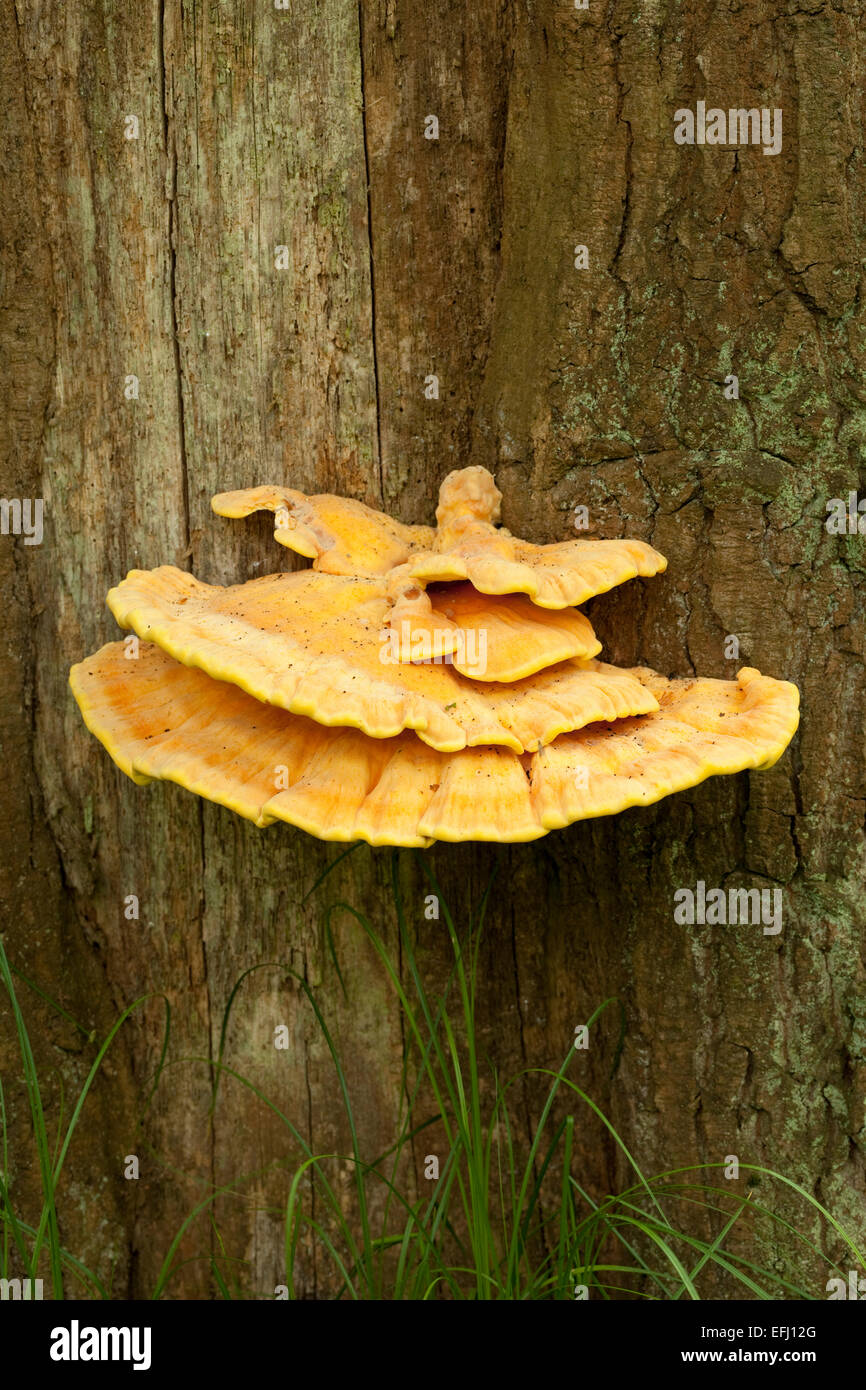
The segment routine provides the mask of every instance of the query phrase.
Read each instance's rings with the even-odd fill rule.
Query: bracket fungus
[[[653,696],[626,672],[595,661],[564,660],[516,683],[479,682],[461,675],[450,661],[410,664],[390,660],[382,618],[387,604],[381,579],[317,574],[311,571],[273,575],[228,588],[204,584],[187,573],[166,565],[154,571],[133,571],[107,597],[118,624],[155,643],[175,659],[201,669],[218,680],[232,682],[260,700],[328,726],[351,726],[374,738],[389,738],[409,728],[438,751],[451,752],[468,745],[503,744],[518,752],[547,743],[561,733],[592,721],[646,712],[657,707]]]
[[[72,669],[69,681],[86,723],[120,768],[137,782],[170,780],[263,826],[280,819],[327,840],[365,840],[373,845],[427,846],[437,840],[529,841],[575,821],[645,805],[716,775],[772,766],[790,742],[798,723],[797,687],[744,667],[735,681],[668,679],[646,668],[620,669],[596,659],[601,644],[576,604],[632,577],[659,573],[667,561],[644,542],[582,540],[535,547],[498,526],[500,494],[487,470],[470,467],[450,474],[441,487],[436,527],[405,525],[355,501],[272,486],[219,495],[212,501],[216,513],[237,518],[263,508],[277,512],[277,539],[313,561],[312,568],[225,587],[207,584],[174,567],[132,571],[107,597],[113,616],[142,640],[134,660],[123,642],[111,643]]]
[[[410,577],[422,585],[438,581],[468,580],[478,592],[491,595],[526,594],[540,607],[554,609],[570,608],[634,577],[650,577],[666,569],[666,559],[645,542],[634,540],[577,540],[538,546],[514,537],[498,523],[502,496],[487,469],[475,466],[451,472],[441,484],[436,528],[404,525],[358,502],[326,495],[308,497],[291,489],[266,487],[220,494],[211,501],[215,513],[237,519],[260,509],[276,512],[275,538],[282,544],[313,560],[313,568],[334,574],[382,574],[407,562]]]

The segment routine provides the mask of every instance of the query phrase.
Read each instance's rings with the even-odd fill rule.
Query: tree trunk
[[[90,0],[49,13],[37,0],[6,5],[0,345],[9,406],[2,420],[3,495],[46,499],[43,544],[0,538],[7,597],[3,657],[5,945],[13,965],[68,1011],[64,1018],[17,980],[43,1080],[50,1133],[85,1074],[113,1018],[142,995],[95,1085],[64,1169],[63,1241],[125,1297],[148,1294],[182,1219],[216,1187],[219,1232],[250,1296],[270,1297],[284,1279],[282,1214],[292,1169],[285,1128],[251,1089],[225,1075],[211,1116],[213,1067],[234,986],[223,1059],[285,1112],[321,1153],[348,1148],[336,1076],[296,974],[320,989],[356,1105],[362,1149],[373,1158],[392,1142],[400,1102],[402,1029],[392,993],[368,944],[346,916],[333,919],[343,994],[321,925],[321,906],[341,897],[393,934],[389,851],[357,848],[310,900],[304,896],[341,850],[280,825],[263,832],[169,784],[134,788],[87,733],[66,685],[69,665],[117,635],[104,595],[129,569],[175,562],[208,582],[236,582],[286,566],[265,517],[230,523],[210,513],[212,493],[267,482],[355,496],[411,521],[432,521],[438,484],[450,469],[476,462],[496,473],[507,527],[538,542],[573,537],[573,507],[586,505],[593,535],[643,537],[669,557],[665,575],[623,586],[588,606],[609,661],[729,678],[744,664],[800,685],[804,721],[792,748],[769,773],[717,779],[651,807],[572,827],[528,846],[439,845],[426,853],[456,919],[465,921],[498,863],[482,961],[481,1039],[501,1073],[559,1064],[578,1025],[609,995],[622,1000],[626,1036],[615,1068],[619,1020],[606,1013],[574,1075],[612,1120],[646,1173],[735,1156],[784,1171],[857,1230],[866,1215],[866,973],[864,969],[864,537],[828,533],[826,503],[864,486],[864,111],[857,73],[866,53],[860,10],[776,11],[763,0],[726,7],[528,0],[517,3],[383,0],[132,7]],[[673,893],[696,884],[781,888],[784,929],[676,925]],[[675,144],[674,112],[717,106],[782,108],[783,151]],[[0,1032],[13,1139],[12,1180],[23,1204],[38,1185],[8,1008]],[[408,912],[431,978],[445,978],[451,953],[442,921],[425,920],[422,870],[405,854],[400,869]],[[628,1171],[596,1122],[581,1131],[573,1169],[596,1196],[627,1182]],[[169,1296],[214,1297],[208,1214],[191,1225]],[[320,1248],[302,1258],[301,1291],[327,1298],[334,1273]],[[147,1105],[171,1005],[167,1068]],[[129,1154],[140,1157],[140,1181],[123,1178]],[[288,1025],[290,1049],[273,1048],[277,1025]],[[756,1232],[753,1258],[774,1259]]]

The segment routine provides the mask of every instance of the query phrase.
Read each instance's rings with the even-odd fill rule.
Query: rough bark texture
[[[864,537],[827,533],[826,502],[864,485],[864,47],[861,7],[323,0],[275,6],[5,2],[0,352],[3,495],[46,499],[41,546],[0,537],[6,593],[2,650],[5,946],[14,964],[102,1037],[120,1009],[142,994],[165,997],[171,1007],[169,1068],[145,1112],[163,1039],[165,1003],[153,996],[132,1015],[90,1100],[64,1178],[64,1240],[108,1277],[118,1297],[151,1289],[172,1234],[213,1185],[236,1184],[218,1223],[258,1297],[283,1281],[281,1212],[291,1161],[284,1129],[253,1092],[224,1076],[212,1120],[210,1059],[236,983],[224,1055],[325,1151],[346,1147],[337,1087],[323,1040],[287,966],[321,987],[371,1157],[391,1142],[400,1086],[400,1019],[373,955],[346,918],[334,923],[348,998],[333,974],[315,901],[303,896],[339,851],[286,828],[259,831],[169,785],[137,790],[85,732],[67,688],[68,666],[115,634],[104,593],[132,566],[187,565],[209,582],[278,570],[284,561],[263,518],[235,524],[211,516],[213,493],[266,481],[382,501],[406,520],[429,520],[446,471],[472,461],[494,471],[505,495],[504,519],[537,541],[572,535],[570,509],[588,505],[594,535],[639,536],[670,559],[666,575],[595,600],[589,609],[611,661],[731,677],[739,664],[797,681],[804,722],[792,749],[770,773],[717,780],[646,810],[572,828],[528,847],[435,847],[429,859],[458,918],[474,907],[499,861],[483,964],[482,1041],[503,1072],[557,1063],[580,1021],[617,994],[627,1035],[615,1075],[612,1014],[580,1062],[578,1074],[648,1172],[735,1154],[800,1180],[854,1230],[866,1214],[866,974],[864,964]],[[677,146],[673,111],[707,105],[782,107],[783,153]],[[674,924],[673,892],[695,884],[782,887],[784,929]],[[95,1053],[86,1036],[20,985],[54,1124]],[[363,846],[324,888],[390,926],[388,853]],[[24,1204],[35,1174],[6,1006],[0,1014],[7,1105],[18,1145],[11,1177]],[[401,867],[423,954],[434,979],[449,959],[443,924],[424,920],[421,875]],[[574,1161],[597,1193],[624,1180],[598,1126],[587,1125]],[[207,1221],[197,1223],[173,1297],[213,1295]],[[327,1297],[330,1276],[316,1252],[306,1252],[301,1287]],[[123,1156],[140,1154],[140,1182],[123,1181]],[[287,1023],[293,1046],[275,1051],[272,1030]],[[141,899],[139,922],[124,920],[124,897]],[[724,377],[736,373],[740,399],[725,399]],[[576,244],[589,248],[589,269],[574,268]],[[726,657],[726,637],[740,640],[740,661]]]

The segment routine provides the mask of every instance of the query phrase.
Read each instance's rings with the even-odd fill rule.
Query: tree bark
[[[827,533],[826,501],[866,487],[864,476],[864,107],[858,74],[866,55],[861,8],[775,9],[763,0],[723,7],[531,0],[459,6],[451,0],[200,7],[173,0],[138,8],[91,0],[49,14],[38,0],[6,1],[0,346],[9,407],[0,423],[4,495],[46,499],[44,544],[0,538],[7,599],[2,651],[5,947],[14,964],[84,1025],[78,1029],[18,982],[47,1092],[49,1125],[59,1122],[62,1087],[79,1087],[113,1017],[144,994],[95,1086],[64,1172],[63,1239],[123,1297],[148,1294],[179,1223],[215,1187],[234,1186],[216,1207],[221,1235],[251,1297],[284,1283],[282,1217],[292,1164],[284,1128],[252,1090],[224,1076],[212,1114],[212,1068],[233,989],[224,1060],[274,1101],[322,1153],[348,1148],[334,1068],[294,973],[321,989],[371,1158],[392,1143],[400,1099],[401,1019],[372,951],[345,917],[333,922],[345,997],[323,935],[319,906],[339,895],[393,934],[388,851],[355,850],[316,899],[304,896],[340,850],[282,826],[262,832],[170,785],[135,789],[87,734],[66,684],[70,664],[117,635],[104,595],[131,568],[177,563],[210,582],[236,582],[286,566],[266,517],[231,523],[210,514],[212,493],[267,482],[355,496],[412,521],[432,521],[438,484],[450,469],[477,462],[496,473],[506,526],[538,542],[572,537],[573,507],[587,505],[594,536],[641,536],[669,557],[667,573],[599,597],[587,609],[612,662],[730,678],[745,664],[800,685],[804,721],[792,748],[770,772],[715,780],[649,808],[584,824],[527,846],[436,846],[427,854],[455,917],[465,921],[498,863],[482,962],[481,1038],[500,1072],[559,1064],[577,1026],[609,995],[621,999],[627,1032],[615,1069],[619,1020],[606,1014],[576,1072],[648,1173],[733,1155],[787,1172],[856,1231],[866,1216],[866,971],[864,967],[864,536]],[[676,145],[673,112],[702,100],[716,107],[782,108],[783,152]],[[784,928],[676,926],[673,893],[696,884],[782,888]],[[37,1190],[9,1012],[3,1004],[0,1031],[18,1194]],[[213,1230],[204,1217],[187,1233],[170,1297],[213,1297]],[[400,874],[430,976],[445,978],[450,951],[442,923],[424,920],[424,877],[407,855]],[[584,1185],[601,1195],[629,1177],[598,1124],[586,1121],[574,1160]],[[327,1298],[334,1283],[321,1249],[303,1252],[301,1291]],[[145,1106],[162,1047],[170,1004],[168,1069]],[[753,1256],[772,1261],[775,1248],[757,1231]],[[124,1180],[125,1156],[140,1156],[141,1180]],[[274,1050],[274,1027],[286,1023],[292,1047]],[[140,920],[123,916],[128,894],[140,898]]]

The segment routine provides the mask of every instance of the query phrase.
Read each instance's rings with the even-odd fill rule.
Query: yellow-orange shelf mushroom
[[[257,701],[236,686],[179,663],[156,646],[142,643],[137,660],[128,660],[123,643],[117,641],[71,669],[70,682],[86,724],[125,773],[140,784],[156,778],[172,781],[261,825],[283,820],[325,840],[365,840],[372,845],[425,846],[437,840],[529,841],[574,822],[648,804],[716,775],[772,766],[787,746],[799,722],[797,687],[743,667],[735,680],[670,680],[641,667],[627,673],[650,690],[658,706],[654,713],[566,733],[538,752],[522,755],[489,745],[449,754],[435,751],[411,733],[380,741],[351,729],[334,729]]]
[[[206,584],[171,566],[132,572],[108,596],[116,620],[143,640],[136,656],[114,642],[73,668],[69,680],[88,727],[134,781],[171,780],[262,825],[281,819],[324,839],[365,840],[373,845],[424,846],[438,840],[528,841],[576,821],[651,803],[712,776],[773,765],[792,737],[799,721],[797,687],[743,667],[735,681],[667,679],[647,668],[619,669],[595,659],[601,645],[577,604],[637,575],[652,576],[665,568],[665,558],[641,540],[573,541],[535,547],[498,526],[500,494],[486,469],[470,468],[450,473],[441,486],[436,527],[406,525],[355,501],[263,487],[214,498],[214,510],[231,517],[265,507],[277,513],[276,538],[313,561],[312,569],[225,587]]]
[[[151,571],[134,570],[108,594],[109,605],[123,627],[164,613],[192,601],[192,609],[207,626],[231,614],[235,624],[231,639],[238,642],[242,627],[251,640],[263,631],[288,641],[293,658],[296,641],[321,654],[343,655],[354,646],[360,630],[365,650],[376,635],[381,665],[421,663],[450,656],[455,671],[475,680],[509,683],[571,658],[585,660],[598,654],[602,648],[586,616],[575,609],[541,614],[524,595],[482,596],[468,583],[451,584],[422,591],[398,569],[386,577],[336,576],[307,571],[272,575],[225,589],[206,585],[170,565]]]
[[[568,658],[587,659],[600,653],[601,646],[586,616],[575,608],[540,612],[524,594],[484,595],[467,582],[442,584],[423,590],[406,575],[406,564],[390,572],[385,583],[391,605],[384,619],[393,650],[401,663],[418,663],[450,654],[453,667],[462,674],[481,681],[515,682]]]
[[[240,518],[262,509],[276,513],[275,538],[283,545],[313,560],[313,568],[335,575],[385,574],[407,564],[409,576],[420,584],[469,580],[476,590],[487,595],[527,594],[533,603],[545,609],[571,608],[632,578],[653,576],[666,569],[666,558],[644,541],[628,539],[579,539],[539,546],[514,537],[499,524],[501,494],[488,470],[475,466],[451,472],[441,484],[436,527],[406,525],[361,503],[327,494],[308,496],[288,488],[268,486],[219,494],[212,499],[212,510],[225,517]]]
[[[388,739],[409,728],[438,751],[456,751],[468,745],[500,744],[519,752],[544,745],[561,733],[594,721],[644,713],[656,707],[651,692],[627,672],[591,659],[562,660],[521,680],[506,683],[471,680],[446,663],[404,664],[389,658],[382,621],[387,608],[382,578],[327,575],[310,571],[269,576],[226,588],[206,584],[172,566],[133,572],[107,596],[116,621],[187,665],[195,666],[222,682],[231,682],[262,701],[329,726],[348,725],[375,739]],[[591,650],[599,646],[584,618],[569,628],[557,613],[551,626],[551,644],[575,636]],[[507,646],[515,636],[508,622],[492,619],[491,647]],[[528,660],[533,643],[519,639],[515,656]],[[546,644],[529,631],[541,653]]]

